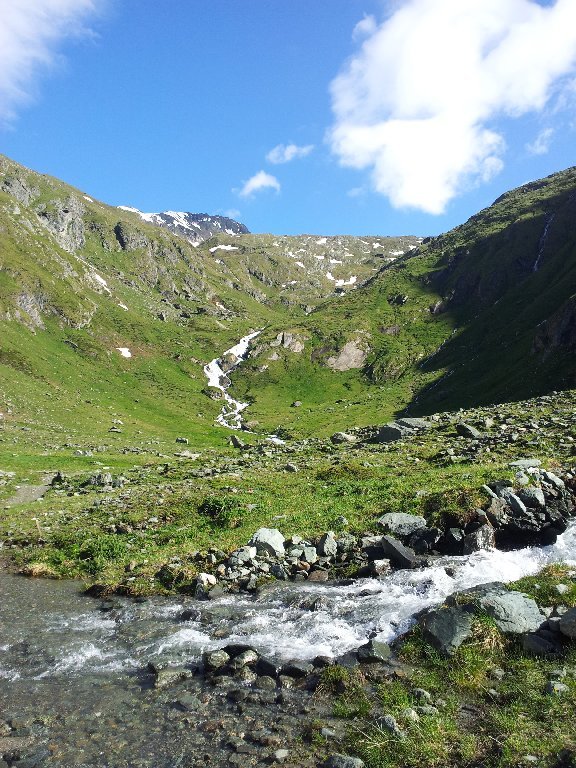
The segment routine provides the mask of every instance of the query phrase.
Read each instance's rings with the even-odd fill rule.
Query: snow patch
[[[303,268],[305,268],[305,265],[300,261],[296,261],[295,264],[300,267]]]
[[[135,213],[139,215],[142,215],[140,210],[134,207],[119,205],[121,206],[117,206],[118,209],[126,211]]]
[[[315,258],[319,260],[324,260],[325,258],[325,256],[323,255],[315,254]]]
[[[132,354],[129,348],[123,347],[119,347],[121,348],[116,348],[120,353],[122,357],[127,358],[131,358]]]
[[[327,242],[327,238],[325,237],[318,239],[316,242],[317,245],[325,245]]]
[[[238,247],[237,247],[230,245],[220,245],[212,247],[208,250],[212,253],[213,253],[219,250],[229,251],[238,250]]]
[[[390,255],[395,257],[404,255],[405,251],[401,250],[395,251],[390,250],[389,253]]]
[[[331,258],[330,260],[330,264],[343,264],[343,261]]]
[[[118,303],[118,306],[126,311],[129,311],[129,309],[126,305],[122,303]]]
[[[92,277],[104,288],[104,290],[111,294],[111,291],[108,286],[106,280],[96,273],[92,273]]]
[[[84,199],[90,202],[94,202],[94,200],[90,197],[86,195],[83,195]]]

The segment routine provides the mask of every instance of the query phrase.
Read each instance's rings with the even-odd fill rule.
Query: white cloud
[[[526,144],[526,149],[530,154],[537,155],[543,155],[548,153],[551,141],[554,134],[554,129],[550,128],[546,128],[541,131],[534,141],[534,142]]]
[[[28,101],[33,90],[35,79],[40,71],[54,65],[58,58],[57,51],[58,44],[65,38],[87,32],[82,25],[83,21],[102,5],[102,0],[3,0],[1,5],[0,40],[0,122],[8,122],[13,119],[17,108]]]
[[[356,41],[369,36],[375,33],[378,27],[376,19],[373,15],[365,15],[363,19],[355,25],[352,35],[354,41]]]
[[[305,157],[313,151],[314,145],[299,146],[291,143],[287,145],[280,144],[275,147],[266,155],[266,159],[273,164],[284,164],[296,159]]]
[[[281,188],[278,180],[273,176],[261,170],[245,182],[238,193],[242,197],[247,198],[252,196],[256,193],[267,188],[273,189],[279,192]]]
[[[530,0],[404,0],[395,12],[372,32],[331,85],[335,121],[329,133],[331,148],[344,166],[371,170],[374,189],[387,196],[395,207],[414,207],[438,215],[467,184],[486,181],[501,170],[506,141],[493,125],[499,117],[518,117],[529,112],[540,112],[576,73],[576,1],[559,0],[547,7]]]

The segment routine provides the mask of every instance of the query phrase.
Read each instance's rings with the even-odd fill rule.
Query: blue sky
[[[339,234],[436,234],[455,226],[514,186],[576,164],[576,2],[564,0],[311,0],[14,0],[0,21],[0,151],[31,168],[58,177],[111,205],[132,205],[145,212],[167,210],[231,214],[255,232]]]

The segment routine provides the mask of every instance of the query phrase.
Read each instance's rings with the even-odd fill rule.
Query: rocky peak
[[[228,217],[201,213],[168,211],[159,213],[143,213],[135,208],[124,206],[119,206],[120,209],[134,213],[141,217],[144,221],[164,228],[185,239],[193,245],[196,246],[216,235],[228,235],[233,236],[250,233],[246,226]]]

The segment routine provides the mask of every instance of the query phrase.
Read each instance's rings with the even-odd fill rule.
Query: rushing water
[[[230,385],[228,374],[242,362],[249,348],[251,341],[259,335],[262,331],[256,331],[245,336],[235,345],[229,349],[219,358],[214,359],[204,367],[204,372],[208,379],[208,385],[221,391],[225,402],[222,411],[217,418],[217,422],[223,426],[232,429],[241,429],[241,413],[248,405],[232,398],[227,391]],[[228,356],[236,358],[225,373],[221,366],[222,359]]]
[[[366,579],[340,584],[276,583],[253,597],[236,595],[205,602],[186,597],[101,601],[85,597],[78,583],[35,580],[0,574],[0,729],[5,721],[11,723],[13,740],[29,739],[30,765],[54,768],[164,768],[212,766],[218,768],[229,765],[231,735],[260,729],[280,736],[294,750],[312,707],[324,706],[313,698],[303,707],[305,693],[300,690],[281,692],[272,711],[255,690],[240,710],[226,695],[226,688],[212,686],[194,678],[175,688],[153,689],[147,661],[187,665],[198,659],[203,651],[235,642],[253,645],[262,653],[278,659],[308,659],[318,655],[338,656],[375,636],[389,640],[411,626],[415,612],[438,603],[454,591],[492,581],[510,581],[536,572],[547,564],[563,561],[576,566],[576,522],[552,546],[508,552],[478,552],[469,557],[441,558],[433,566],[416,571],[396,571],[380,580]],[[322,719],[330,718],[330,711],[320,711]],[[214,737],[214,728],[222,730],[222,737]],[[264,748],[261,759],[269,762]]]
[[[67,677],[90,672],[109,674],[143,668],[149,660],[160,657],[175,663],[199,659],[203,651],[233,642],[254,645],[260,652],[282,659],[310,659],[318,655],[337,656],[364,643],[370,636],[390,640],[409,627],[416,612],[443,601],[447,594],[490,581],[511,581],[537,572],[546,564],[563,561],[576,565],[576,523],[554,545],[541,548],[527,548],[512,552],[482,551],[467,557],[440,558],[433,566],[415,571],[398,570],[379,580],[366,579],[340,584],[275,583],[255,597],[232,594],[206,603],[187,598],[114,599],[112,608],[103,612],[98,602],[81,595],[76,584],[28,580],[13,576],[1,576],[2,599],[0,641],[0,678],[7,680],[20,678]]]

